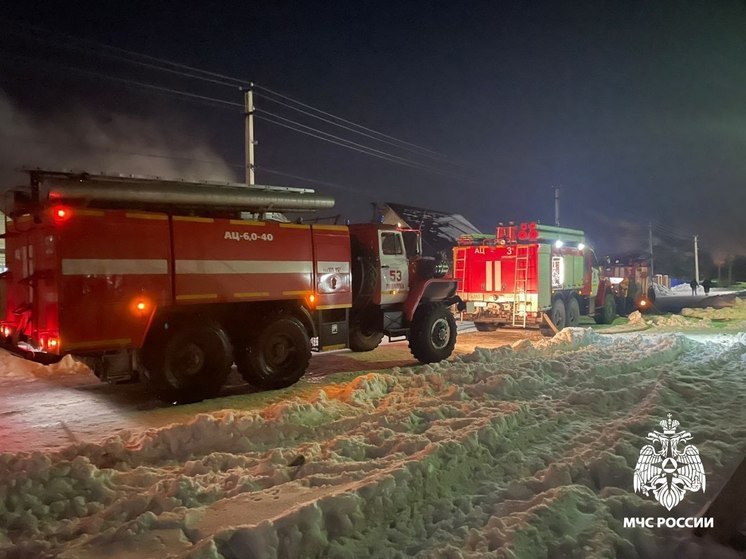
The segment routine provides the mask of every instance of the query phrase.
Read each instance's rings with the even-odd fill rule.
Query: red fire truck
[[[167,401],[192,401],[216,395],[234,363],[247,382],[261,388],[281,388],[295,383],[306,371],[312,349],[317,351],[345,348],[362,351],[374,349],[384,336],[407,336],[413,355],[422,362],[442,361],[452,353],[457,331],[449,306],[458,302],[455,280],[434,278],[432,262],[422,257],[419,234],[376,223],[348,226],[294,223],[265,219],[267,212],[306,211],[332,207],[334,200],[304,189],[204,183],[36,170],[30,173],[30,188],[15,190],[12,206],[6,209],[6,319],[0,326],[4,347],[45,363],[70,353],[84,360],[102,380],[119,381],[142,377],[156,395]]]
[[[501,326],[525,327],[529,326],[550,327],[545,318],[547,315],[558,330],[568,326],[577,326],[582,315],[590,315],[600,323],[611,323],[616,315],[615,301],[608,280],[601,277],[592,250],[585,246],[584,233],[579,230],[542,225],[533,222],[517,225],[498,225],[495,235],[470,235],[461,237],[454,251],[454,277],[458,282],[458,294],[467,306],[461,317],[474,322],[479,331],[492,331]]]

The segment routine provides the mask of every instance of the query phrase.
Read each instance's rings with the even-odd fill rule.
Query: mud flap
[[[558,329],[551,319],[547,313],[542,313],[543,322],[540,329],[544,335],[548,336],[552,336],[560,331]],[[545,330],[548,330],[546,334]]]

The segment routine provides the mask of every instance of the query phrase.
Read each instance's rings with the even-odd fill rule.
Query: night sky
[[[253,81],[360,124],[437,151],[461,163],[461,167],[425,159],[425,163],[455,175],[447,177],[385,162],[257,121],[258,183],[312,185],[268,173],[265,168],[323,181],[317,191],[337,197],[337,211],[356,220],[370,218],[370,201],[392,201],[461,213],[481,229],[490,231],[499,219],[553,221],[553,185],[562,185],[561,224],[585,229],[602,251],[645,249],[648,219],[656,225],[656,244],[663,251],[671,239],[699,233],[702,247],[719,259],[730,253],[746,253],[746,188],[746,4],[740,1],[496,2],[356,2],[248,2],[244,3],[124,2],[75,3],[24,2],[3,11],[9,19]],[[70,147],[63,132],[49,130],[53,124],[77,131],[80,115],[100,128],[112,122],[108,137],[131,134],[121,121],[151,130],[138,136],[139,143],[156,142],[158,152],[194,154],[197,145],[231,165],[243,162],[243,119],[240,112],[192,103],[61,70],[59,66],[78,65],[96,71],[165,85],[241,103],[239,91],[145,71],[76,52],[64,53],[54,35],[46,45],[6,33],[0,41],[0,61],[8,53],[44,60],[38,63],[10,57],[0,64],[0,88],[13,110],[0,111],[5,131],[19,112],[59,146],[57,157]],[[1,165],[46,164],[24,152],[6,150]],[[294,118],[301,118],[257,97],[257,106]],[[106,158],[108,168],[118,164],[111,151]],[[325,123],[301,120],[320,129]],[[239,181],[243,170],[230,166]],[[346,134],[370,146],[372,141]]]

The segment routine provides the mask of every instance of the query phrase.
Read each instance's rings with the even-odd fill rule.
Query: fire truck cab
[[[456,294],[457,284],[456,280],[436,278],[434,259],[423,257],[419,232],[382,224],[358,224],[350,227],[353,274],[353,301],[350,320],[350,348],[356,351],[368,351],[378,346],[384,335],[394,337],[407,335],[412,354],[422,362],[439,361],[450,355],[455,344],[456,324],[449,307],[454,304],[461,306],[461,300]]]
[[[459,283],[458,293],[467,307],[461,318],[473,321],[480,332],[494,330],[501,326],[525,327],[529,326],[548,327],[547,317],[558,330],[568,326],[577,326],[582,315],[590,315],[601,323],[610,323],[615,318],[615,303],[608,280],[602,278],[592,250],[585,245],[584,233],[578,230],[533,223],[498,225],[495,235],[471,235],[462,237],[454,250],[454,276]]]
[[[442,361],[452,353],[457,330],[448,306],[458,302],[456,281],[436,278],[418,252],[419,234],[377,224],[343,226],[263,219],[266,212],[298,212],[332,207],[334,201],[308,189],[171,181],[165,179],[34,170],[30,173],[31,187],[15,192],[7,223],[6,317],[0,326],[3,347],[37,361],[50,362],[70,353],[85,361],[100,378],[115,382],[141,377],[157,396],[168,402],[194,401],[217,394],[234,364],[249,384],[266,389],[286,387],[301,379],[313,351],[349,348],[363,352],[375,348],[384,336],[407,336],[412,354],[422,362]]]

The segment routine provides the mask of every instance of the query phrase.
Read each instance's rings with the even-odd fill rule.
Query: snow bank
[[[746,449],[746,418],[741,410],[746,393],[742,375],[746,354],[746,335],[719,337],[716,343],[703,344],[678,334],[603,336],[589,329],[564,329],[555,338],[494,349],[481,349],[450,362],[369,374],[255,411],[230,410],[197,416],[193,421],[137,434],[125,433],[99,444],[78,444],[56,454],[0,454],[0,557],[55,555],[62,557],[177,557],[227,559],[243,557],[398,557],[683,556],[700,553],[699,544],[681,541],[683,534],[622,528],[622,517],[661,515],[660,504],[632,493],[632,472],[645,436],[670,411],[693,433],[708,475],[708,495],[690,494],[676,511],[684,516],[696,512]]]
[[[64,357],[57,363],[47,366],[27,360],[1,349],[0,350],[0,385],[3,381],[10,380],[14,382],[22,381],[26,379],[54,377],[72,375],[91,374],[90,368],[68,355]]]
[[[679,315],[645,315],[644,317],[637,312],[631,314],[629,318],[630,323],[643,324],[658,330],[674,330],[679,331],[697,329],[709,329],[726,327],[737,330],[746,328],[746,300],[736,297],[733,306],[715,309],[711,307],[703,308],[684,308]]]
[[[676,294],[672,289],[661,284],[653,283],[653,287],[657,298],[659,296],[661,297],[672,296]]]
[[[746,300],[736,297],[733,306],[715,309],[716,308],[708,307],[703,309],[699,308],[686,308],[681,311],[682,316],[712,321],[733,320],[746,320]]]

